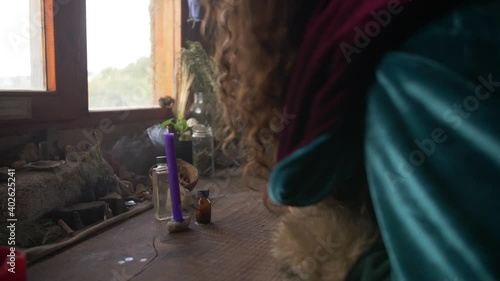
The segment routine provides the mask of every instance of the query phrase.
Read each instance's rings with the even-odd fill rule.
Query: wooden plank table
[[[132,218],[63,251],[29,266],[28,271],[28,281],[144,281],[177,280],[181,281],[200,280],[234,281],[245,280],[283,280],[284,276],[278,269],[270,254],[271,244],[270,238],[280,217],[266,209],[262,201],[262,192],[254,191],[247,188],[240,177],[226,178],[213,180],[201,180],[197,187],[202,189],[207,187],[211,190],[212,210],[212,225],[197,225],[192,223],[189,231],[176,234],[167,233],[165,223],[159,223],[154,219],[152,210]],[[252,179],[252,184],[264,190],[266,183]]]

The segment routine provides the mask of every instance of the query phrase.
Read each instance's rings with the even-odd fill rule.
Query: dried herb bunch
[[[220,103],[218,92],[217,73],[217,69],[213,58],[209,56],[203,47],[200,42],[187,42],[187,48],[183,48],[181,52],[181,87],[185,84],[189,86],[188,92],[180,88],[180,101],[177,109],[179,113],[184,113],[193,101],[194,92],[195,93],[203,92],[205,101],[212,106],[213,117],[212,124],[210,124],[214,131],[215,138],[218,139],[219,131],[221,133],[223,126]]]
[[[216,89],[217,89],[215,64],[213,60],[206,52],[200,42],[188,42],[188,48],[183,48],[181,52],[182,60],[182,67],[186,67],[190,76],[194,77],[191,87],[191,93],[202,92],[206,94],[209,97],[215,98]]]
[[[112,168],[103,157],[101,149],[100,140],[98,140],[96,144],[88,147],[86,151],[78,151],[74,148],[70,146],[66,147],[67,153],[66,158],[68,163],[73,169],[73,175],[80,184],[82,188],[82,193],[85,201],[93,201],[105,195],[110,192],[116,192],[121,195],[120,183]]]

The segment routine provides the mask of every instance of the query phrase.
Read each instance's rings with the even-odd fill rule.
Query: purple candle
[[[173,133],[168,132],[164,134],[166,155],[169,175],[170,195],[173,214],[173,221],[179,222],[183,222],[182,207],[181,203],[179,183],[178,176],[178,170],[175,151],[175,138]]]

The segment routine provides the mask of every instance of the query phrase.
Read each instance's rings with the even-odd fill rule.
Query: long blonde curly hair
[[[275,162],[275,150],[277,146],[277,128],[282,128],[283,124],[272,124],[281,121],[275,114],[276,110],[282,111],[288,81],[298,44],[298,28],[294,30],[294,25],[300,25],[297,18],[300,1],[288,0],[205,0],[205,19],[202,26],[205,37],[213,44],[214,56],[219,69],[219,95],[226,127],[225,134],[225,145],[237,138],[248,160],[244,173],[267,177],[268,174]]]

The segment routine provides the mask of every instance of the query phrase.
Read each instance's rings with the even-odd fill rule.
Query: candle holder
[[[188,229],[191,222],[191,217],[189,216],[184,216],[182,222],[180,222],[172,220],[167,223],[167,229],[169,232],[170,233],[176,233],[184,231]]]

